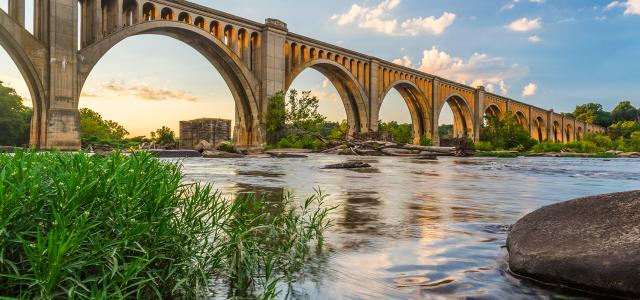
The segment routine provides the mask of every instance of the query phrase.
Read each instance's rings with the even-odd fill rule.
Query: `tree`
[[[510,113],[506,113],[502,118],[492,117],[487,117],[487,125],[481,129],[481,140],[490,143],[494,148],[506,150],[517,149],[528,150],[536,143],[530,136],[529,132],[526,128],[519,124],[514,114]]]
[[[441,139],[452,139],[453,137],[453,125],[449,124],[445,124],[447,125],[440,125],[438,128],[438,135],[440,138]]]
[[[392,121],[387,123],[380,121],[378,127],[380,132],[385,132],[391,134],[394,142],[404,144],[409,144],[413,142],[413,133],[411,124],[400,124],[396,121]]]
[[[172,145],[176,143],[175,132],[171,129],[165,126],[161,127],[163,128],[158,129],[154,132],[151,132],[151,140],[153,140],[156,144],[161,145]]]
[[[621,137],[628,138],[632,135],[631,134],[637,131],[640,131],[640,123],[633,121],[620,121],[610,126],[609,133],[612,139],[617,139]]]
[[[567,114],[579,120],[585,121],[594,124],[606,127],[610,126],[612,122],[611,117],[611,113],[604,111],[602,105],[597,103],[589,103],[577,106],[573,114]]]
[[[292,89],[289,93],[289,97],[286,106],[286,125],[295,131],[305,133],[318,134],[320,131],[326,119],[325,117],[318,112],[319,104],[319,100],[316,96],[311,96],[311,91],[303,91],[298,97],[298,92]]]
[[[80,108],[80,122],[81,136],[83,143],[90,143],[101,142],[106,143],[122,141],[129,133],[125,128],[116,122],[109,120],[104,120],[102,116],[97,112],[87,108]]]
[[[31,108],[27,107],[23,104],[23,99],[18,95],[14,89],[4,86],[0,80],[0,145],[17,146],[25,145],[29,143],[30,129],[30,125],[33,112]]]
[[[638,121],[639,115],[640,114],[639,110],[632,105],[630,101],[621,101],[615,108],[612,112],[612,121],[615,123],[622,121]]]
[[[267,139],[269,144],[274,144],[278,142],[285,134],[286,110],[285,95],[283,92],[279,92],[273,96],[269,100],[268,112],[267,114],[266,121]]]

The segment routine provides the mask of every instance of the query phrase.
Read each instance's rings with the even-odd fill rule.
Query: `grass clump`
[[[106,157],[56,153],[17,152],[14,156],[0,154],[0,297],[28,299],[196,299],[211,296],[211,282],[224,282],[232,287],[233,294],[241,296],[259,294],[266,298],[276,297],[275,283],[282,278],[294,280],[296,272],[311,252],[311,242],[322,243],[322,234],[329,224],[327,217],[330,209],[322,207],[323,198],[320,193],[308,199],[296,208],[288,196],[278,203],[278,210],[251,196],[242,197],[234,201],[226,201],[209,186],[183,183],[179,165],[163,163],[144,151],[128,157],[117,153]]]

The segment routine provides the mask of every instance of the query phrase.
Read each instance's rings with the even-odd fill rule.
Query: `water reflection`
[[[363,161],[373,165],[372,170],[322,170],[325,165],[353,161],[349,157],[311,155],[309,159],[278,159],[250,158],[242,160],[219,160],[187,159],[182,162],[187,181],[198,181],[212,183],[229,197],[255,192],[274,204],[276,210],[284,193],[293,192],[301,200],[319,188],[328,194],[327,205],[340,205],[332,214],[334,225],[328,233],[326,247],[305,268],[305,272],[297,283],[282,286],[281,298],[296,299],[448,299],[452,298],[517,299],[529,298],[548,299],[567,296],[584,296],[541,287],[510,276],[507,271],[504,245],[509,226],[525,214],[542,206],[577,197],[639,188],[640,160],[611,160],[568,158],[523,158],[505,159],[477,158],[467,159],[445,158],[435,161],[382,157]]]

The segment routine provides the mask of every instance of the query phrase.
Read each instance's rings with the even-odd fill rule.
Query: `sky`
[[[640,0],[363,0],[326,0],[322,1],[292,0],[199,0],[194,2],[260,22],[267,18],[277,18],[287,23],[290,31],[408,66],[436,75],[474,86],[483,85],[490,91],[558,112],[571,112],[579,103],[598,102],[610,111],[621,100],[629,100],[640,106],[640,9]],[[154,129],[167,125],[178,131],[178,121],[204,117],[234,118],[234,104],[229,90],[219,74],[201,55],[187,45],[167,37],[147,35],[128,38],[109,51],[90,74],[80,99],[80,107],[92,108],[107,118],[121,123],[134,135],[147,135]],[[335,90],[320,73],[309,69],[296,79],[292,87],[298,90],[310,90],[321,99],[320,110],[329,120],[338,121],[346,118],[343,106]],[[25,83],[10,57],[0,48],[0,80],[12,86],[24,97],[27,104],[31,102]],[[410,123],[409,112],[399,94],[393,91],[385,100],[381,112],[381,119]],[[440,118],[440,124],[451,123],[451,112],[446,108]],[[27,4],[27,24],[31,19],[31,5]],[[0,8],[6,10],[7,0],[0,0]]]

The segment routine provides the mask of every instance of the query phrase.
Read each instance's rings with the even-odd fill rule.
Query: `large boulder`
[[[205,140],[201,140],[198,144],[194,146],[194,150],[195,150],[201,153],[208,150],[213,150],[214,148],[214,146],[212,144]]]
[[[509,265],[513,273],[535,279],[546,283],[562,285],[597,293],[633,298],[640,297],[640,191],[595,196],[578,199],[545,207],[525,216],[514,225],[508,237]]]

